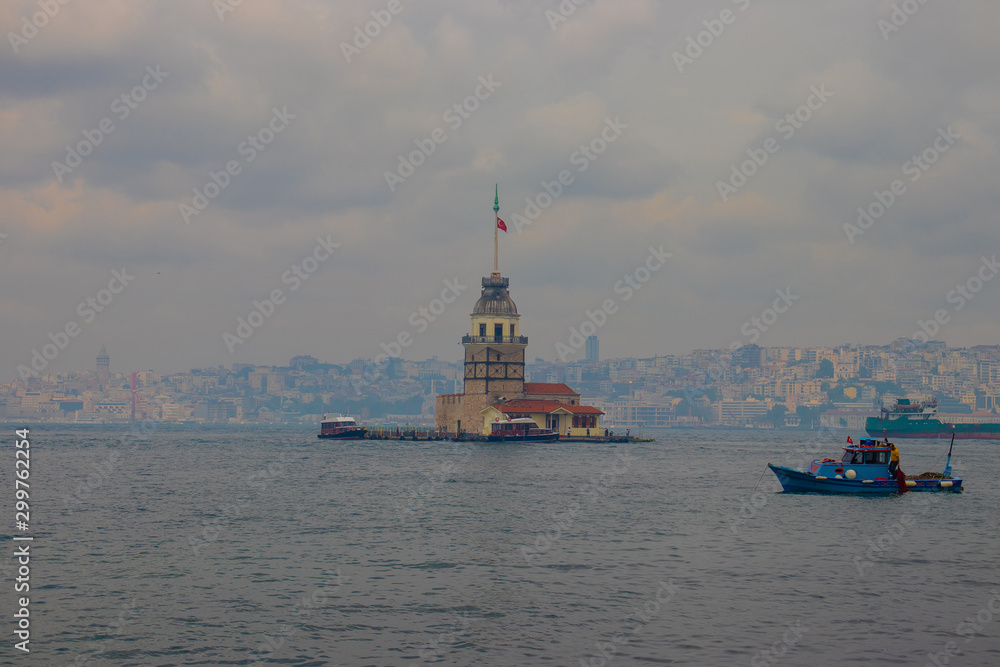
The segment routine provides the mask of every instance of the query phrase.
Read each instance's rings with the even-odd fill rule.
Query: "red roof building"
[[[482,410],[484,429],[489,429],[491,422],[506,418],[512,419],[525,417],[533,419],[541,428],[551,428],[563,433],[568,431],[573,435],[587,435],[587,429],[600,430],[600,416],[605,413],[596,407],[577,404],[573,405],[557,401],[536,399],[516,399],[501,403],[495,403]]]

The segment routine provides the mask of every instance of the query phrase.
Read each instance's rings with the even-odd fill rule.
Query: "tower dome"
[[[509,278],[501,277],[497,272],[482,279],[482,295],[476,303],[472,315],[487,315],[514,316],[518,315],[517,308],[509,294]]]

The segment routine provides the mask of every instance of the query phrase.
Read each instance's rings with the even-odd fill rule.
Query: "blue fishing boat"
[[[889,471],[890,450],[888,442],[871,439],[862,439],[855,445],[849,437],[840,460],[828,458],[814,460],[806,470],[768,464],[786,492],[811,492],[844,494],[901,493],[908,491],[935,492],[962,492],[963,479],[951,476],[951,447],[949,449],[947,462],[943,473],[925,473],[915,476],[905,476],[900,469],[893,476]]]

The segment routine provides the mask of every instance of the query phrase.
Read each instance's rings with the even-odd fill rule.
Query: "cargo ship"
[[[938,406],[936,400],[912,402],[908,399],[897,399],[896,404],[889,408],[882,406],[879,417],[868,417],[865,427],[869,436],[876,437],[912,438],[947,438],[953,435],[958,439],[1000,439],[1000,424],[982,423],[946,423],[938,419]]]

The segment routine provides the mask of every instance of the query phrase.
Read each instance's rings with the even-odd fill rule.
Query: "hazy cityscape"
[[[1000,3],[996,0],[717,0],[3,0],[0,18],[0,420],[6,429],[2,625],[1,665],[140,667],[689,666],[812,667],[835,665],[991,666],[1000,665],[1000,405]]]
[[[937,341],[921,343],[902,338],[884,346],[846,346],[834,348],[761,347],[751,344],[732,350],[696,350],[687,355],[644,358],[599,359],[599,338],[591,335],[586,344],[587,359],[573,362],[551,362],[538,358],[526,368],[528,382],[568,382],[580,391],[585,402],[606,412],[605,424],[622,428],[720,426],[811,428],[821,426],[861,430],[866,416],[876,415],[879,404],[900,397],[937,398],[942,413],[952,413],[949,420],[1000,423],[996,409],[1000,395],[1000,344],[956,349]],[[134,392],[131,372],[113,372],[111,355],[101,354],[93,370],[43,375],[0,385],[0,417],[29,421],[86,423],[142,421],[246,423],[259,422],[318,422],[324,413],[341,412],[371,423],[434,424],[435,395],[462,392],[462,361],[386,359],[357,359],[345,364],[329,363],[308,355],[293,356],[286,366],[260,366],[242,363],[162,375],[152,370],[136,371]]]

